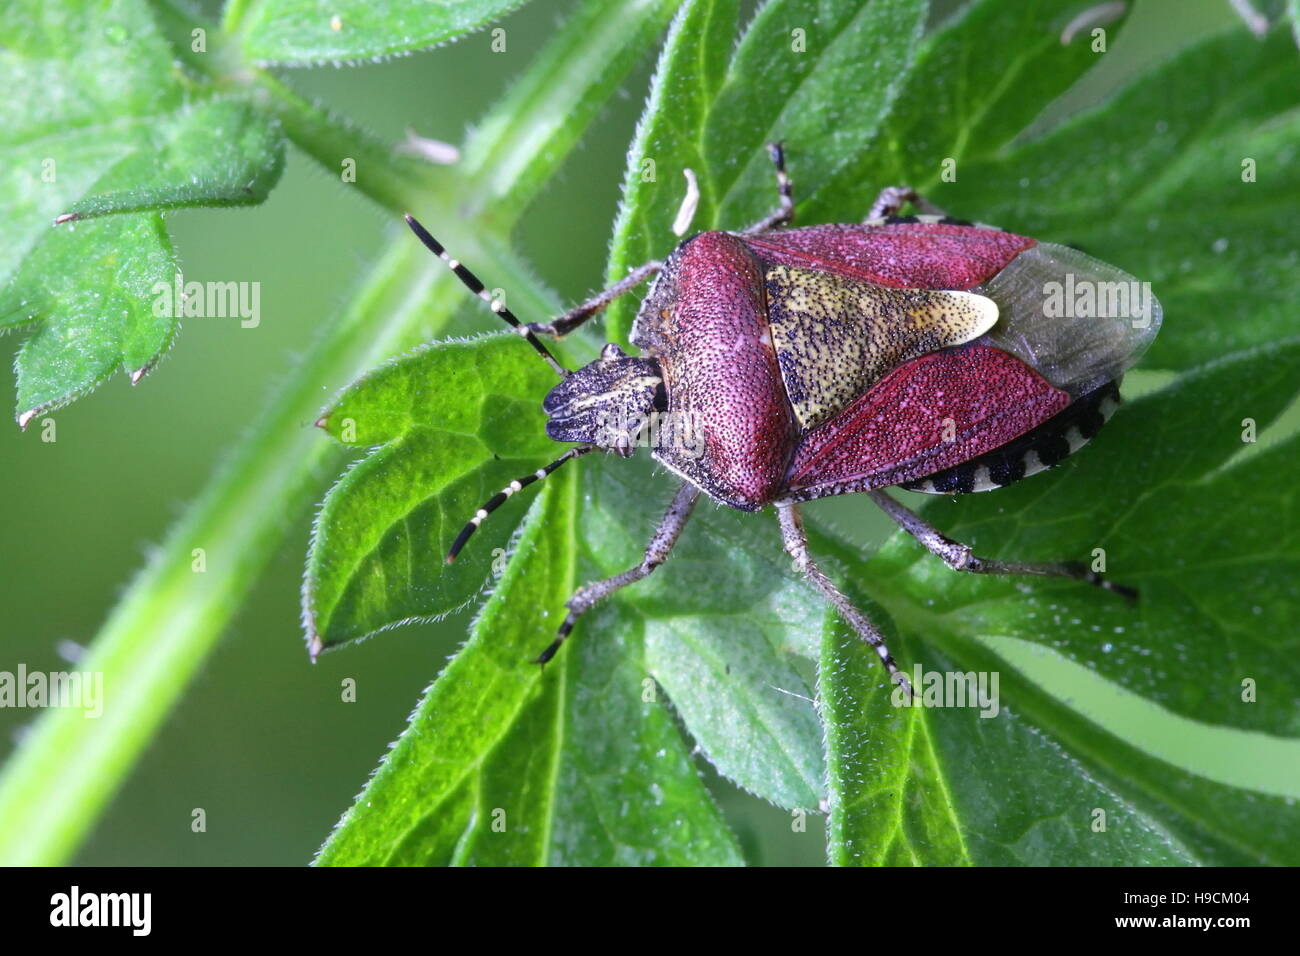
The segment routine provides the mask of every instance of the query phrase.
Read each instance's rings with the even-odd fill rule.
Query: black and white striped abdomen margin
[[[1057,465],[1092,439],[1119,406],[1119,381],[1110,381],[1083,395],[1055,416],[1018,438],[971,460],[918,479],[901,483],[898,487],[917,492],[936,494],[972,493],[996,489]]]

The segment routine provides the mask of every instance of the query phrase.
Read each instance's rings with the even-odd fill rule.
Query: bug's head
[[[662,375],[657,360],[627,356],[617,345],[611,343],[604,346],[598,359],[569,374],[548,394],[543,403],[543,410],[549,417],[546,427],[548,437],[561,442],[581,442],[612,450],[625,457],[630,456],[639,433],[646,426],[650,414],[664,403]]]

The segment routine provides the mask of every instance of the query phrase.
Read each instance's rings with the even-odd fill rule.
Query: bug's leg
[[[866,217],[867,221],[889,217],[897,215],[904,205],[909,202],[924,214],[942,216],[947,215],[944,211],[930,202],[909,186],[895,186],[882,189]]]
[[[776,171],[779,199],[779,205],[777,210],[757,223],[744,230],[743,234],[750,235],[765,232],[778,227],[788,225],[794,220],[794,207],[792,183],[786,172],[783,146],[779,143],[769,143],[767,147]]]
[[[1021,574],[1072,578],[1086,582],[1121,595],[1131,602],[1137,599],[1138,593],[1136,589],[1109,581],[1080,561],[1035,563],[1002,561],[980,557],[973,554],[971,547],[949,538],[913,512],[882,491],[869,491],[869,497],[904,530],[954,570],[983,574]]]
[[[647,548],[640,564],[611,578],[591,582],[578,589],[567,603],[568,613],[555,639],[537,659],[536,663],[545,664],[553,657],[572,630],[578,618],[598,602],[612,593],[646,577],[665,561],[690,517],[700,495],[699,489],[689,484],[682,484],[662,518]]]
[[[801,569],[863,641],[878,653],[890,677],[912,698],[914,692],[906,676],[899,670],[886,645],[884,638],[867,616],[856,607],[812,561],[797,505],[777,503],[776,508],[786,550]]]
[[[521,328],[521,333],[542,334],[559,338],[573,330],[604,309],[612,302],[660,271],[663,265],[662,261],[650,261],[633,270],[622,280],[548,323],[531,323]]]

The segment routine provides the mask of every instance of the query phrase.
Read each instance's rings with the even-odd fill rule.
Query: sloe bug
[[[864,492],[902,528],[954,570],[976,573],[1048,575],[1079,579],[1133,598],[1136,592],[1105,580],[1081,562],[1024,563],[981,558],[884,493],[889,485],[938,495],[995,489],[1055,465],[1094,437],[1119,404],[1118,381],[1149,345],[1160,325],[1161,306],[1134,277],[1075,250],[945,216],[908,187],[885,188],[862,223],[790,228],[795,206],[780,144],[769,144],[778,182],[779,206],[771,215],[741,232],[705,231],[686,239],[662,262],[654,261],[548,324],[522,323],[412,217],[405,217],[416,236],[549,362],[562,379],[543,400],[549,437],[577,445],[531,475],[520,477],[484,504],[455,539],[446,560],[452,561],[481,522],[511,496],[575,458],[599,449],[629,456],[649,421],[663,421],[651,455],[683,481],[637,567],[581,587],[567,603],[568,614],[539,663],[551,659],[584,611],[609,594],[646,577],[667,558],[702,493],[743,512],[775,506],[787,552],[858,635],[878,652],[892,679],[908,688],[877,629],[811,560],[798,503],[837,494]],[[611,342],[594,361],[574,371],[565,370],[536,336],[564,336],[653,275],[630,339],[644,354],[630,357]],[[908,201],[925,214],[898,216]]]

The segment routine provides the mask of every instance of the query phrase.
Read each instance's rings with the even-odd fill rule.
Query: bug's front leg
[[[923,213],[930,215],[946,216],[944,211],[926,199],[910,186],[893,186],[882,189],[866,217],[867,221],[896,216],[906,203],[910,202]]]
[[[862,640],[878,653],[889,675],[911,698],[915,695],[909,680],[898,668],[887,647],[885,640],[870,619],[847,598],[812,560],[797,505],[777,503],[776,508],[786,550],[794,558],[796,563]]]
[[[616,299],[630,291],[661,270],[663,265],[662,261],[650,261],[633,270],[622,280],[548,323],[530,323],[522,327],[521,333],[545,334],[558,338],[572,331],[603,310]]]
[[[689,484],[682,484],[665,513],[645,551],[641,564],[608,579],[591,582],[580,588],[567,603],[568,613],[554,641],[537,659],[535,663],[544,664],[553,657],[572,630],[578,618],[598,602],[618,590],[645,578],[666,560],[691,515],[700,495],[699,489]]]
[[[1003,561],[976,556],[971,547],[948,537],[883,491],[869,491],[870,498],[905,531],[954,570],[983,574],[1021,574],[1072,578],[1086,582],[1121,595],[1131,602],[1135,602],[1139,593],[1136,589],[1109,581],[1080,561],[1039,563]]]

